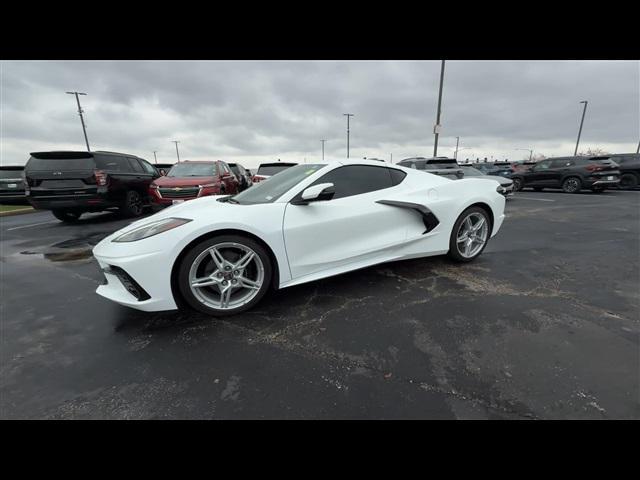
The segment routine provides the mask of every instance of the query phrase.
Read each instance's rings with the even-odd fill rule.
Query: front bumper
[[[156,311],[173,310],[178,308],[174,300],[170,282],[171,270],[171,262],[166,257],[166,252],[136,253],[124,256],[118,256],[118,246],[110,245],[110,239],[105,239],[95,247],[93,253],[105,276],[107,282],[97,288],[96,293],[119,304],[144,311]],[[139,290],[139,294],[132,293],[131,283]]]
[[[609,187],[614,187],[619,185],[620,181],[619,179],[615,180],[598,180],[591,182],[590,187],[596,186]]]

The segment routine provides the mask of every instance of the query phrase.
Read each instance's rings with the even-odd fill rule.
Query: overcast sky
[[[321,160],[321,139],[326,139],[325,156],[327,160],[346,157],[346,112],[356,114],[351,119],[351,158],[374,157],[396,161],[409,156],[432,156],[440,61],[199,61],[122,61],[26,62],[2,61],[0,75],[1,127],[0,164],[23,164],[31,151],[85,149],[74,97],[64,92],[75,89],[89,94],[81,98],[91,148],[132,153],[152,161],[156,149],[159,163],[176,161],[174,141],[178,139],[181,159],[219,159],[242,162],[250,168],[266,160],[315,161]],[[640,136],[640,61],[447,61],[445,71],[439,155],[453,155],[457,135],[460,139],[459,159],[478,157],[520,159],[529,154],[515,149],[528,148],[547,156],[573,154],[582,109],[581,100],[589,100],[580,150],[598,146],[612,152],[635,152]]]

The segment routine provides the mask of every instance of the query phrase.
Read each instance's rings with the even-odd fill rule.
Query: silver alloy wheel
[[[230,310],[243,306],[252,300],[258,293],[264,281],[264,265],[258,254],[252,249],[242,244],[234,242],[225,242],[213,246],[205,250],[198,255],[192,264],[189,271],[189,286],[195,298],[207,307],[224,310]]]
[[[488,239],[489,229],[488,219],[480,213],[476,212],[472,212],[462,221],[458,230],[456,238],[456,243],[459,254],[465,258],[472,258],[480,252]]]

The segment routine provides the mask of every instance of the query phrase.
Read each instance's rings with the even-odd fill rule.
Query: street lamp
[[[436,123],[434,127],[434,133],[435,137],[434,144],[434,150],[433,157],[437,157],[438,139],[439,134],[441,126],[440,124],[441,108],[442,97],[443,83],[445,64],[445,60],[442,60],[441,65],[439,92]]]
[[[86,95],[88,94],[81,92],[73,91],[71,92],[66,92],[66,94],[76,95],[75,96],[77,102],[78,110],[78,112],[80,117],[87,149],[87,151],[90,151],[89,143],[88,140],[85,123],[83,117],[83,111],[81,107],[79,99],[79,95]]]
[[[175,143],[177,158],[178,163],[180,163],[180,160],[178,148],[178,143],[180,143],[179,141],[175,141],[174,139],[173,143]]]
[[[322,147],[322,161],[324,161],[324,147],[326,140],[324,139],[319,140],[321,141]]]
[[[354,116],[354,114],[346,113],[342,114],[347,117],[347,158],[349,158],[349,148],[350,132],[349,121],[351,116]]]
[[[156,152],[158,151],[153,151],[155,163],[157,164],[157,159]]]
[[[514,150],[516,150],[526,151],[530,152],[529,160],[531,163],[532,157],[533,150],[531,149],[526,149],[518,148]]]
[[[584,104],[584,106],[581,121],[578,135],[575,149],[574,154],[576,157],[578,148],[584,121],[586,111],[587,107],[588,101],[583,101],[579,102]]]

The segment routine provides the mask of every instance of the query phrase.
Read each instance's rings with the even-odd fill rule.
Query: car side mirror
[[[291,202],[296,205],[305,205],[311,202],[318,201],[322,201],[331,200],[335,194],[335,188],[333,183],[323,183],[309,187],[302,192],[301,200]]]

